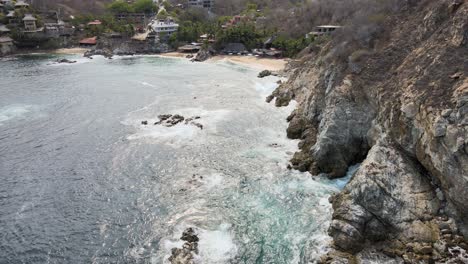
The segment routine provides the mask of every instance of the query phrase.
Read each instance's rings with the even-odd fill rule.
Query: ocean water
[[[79,62],[72,64],[55,64],[55,55],[33,55],[0,60],[0,263],[167,263],[171,248],[181,246],[180,235],[185,228],[194,227],[200,238],[197,263],[213,264],[232,263],[313,263],[327,248],[330,239],[326,233],[332,213],[328,198],[345,184],[346,180],[330,181],[323,177],[287,170],[287,162],[297,148],[297,142],[286,138],[286,117],[294,108],[294,104],[286,108],[276,108],[263,100],[276,86],[276,77],[257,79],[255,70],[221,61],[216,63],[192,63],[185,60],[147,56],[135,57],[120,57],[110,60],[100,57],[90,60],[75,56],[66,56]],[[186,117],[199,116],[204,128],[181,124],[172,127],[154,126],[159,114],[180,114]],[[140,123],[148,119],[147,127]]]

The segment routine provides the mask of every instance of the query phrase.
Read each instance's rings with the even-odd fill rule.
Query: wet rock
[[[286,119],[287,122],[291,122],[296,115],[296,111],[294,111],[289,115],[288,116]]]
[[[193,228],[187,228],[182,234],[181,238],[179,239],[189,242],[198,242],[199,240],[199,239],[195,232]]]
[[[75,63],[78,61],[74,61],[66,59],[59,59],[55,62],[60,63],[69,63],[70,64]]]
[[[272,95],[270,95],[266,97],[266,102],[269,103],[274,99],[274,96]]]
[[[180,122],[184,121],[185,118],[182,116],[177,114],[173,116],[172,115],[171,122],[171,123],[175,125],[176,124],[180,123]]]
[[[299,117],[293,117],[291,120],[287,129],[287,137],[291,139],[297,139],[301,138],[302,134],[306,127],[306,122],[303,118]]]
[[[170,118],[171,117],[173,116],[170,114],[164,114],[162,115],[158,115],[158,118],[162,121],[164,121]]]
[[[272,75],[272,72],[268,70],[264,70],[262,71],[258,74],[258,78],[262,78]]]
[[[195,122],[191,122],[191,124],[201,129],[202,131],[203,129],[203,125],[199,123]]]
[[[94,49],[92,50],[86,51],[83,56],[88,58],[92,58],[92,56],[99,55],[104,56],[106,58],[111,59],[113,55],[112,51],[111,51],[108,49]]]
[[[173,248],[171,251],[172,254],[171,255],[168,260],[169,260],[171,264],[194,264],[194,260],[193,262],[194,257],[192,251],[189,250],[185,248],[180,249],[178,248]]]
[[[171,255],[168,260],[169,260],[171,264],[194,264],[194,254],[198,254],[198,243],[199,239],[195,232],[194,228],[188,228],[182,233],[181,240],[186,241],[181,248],[173,248],[171,251]]]

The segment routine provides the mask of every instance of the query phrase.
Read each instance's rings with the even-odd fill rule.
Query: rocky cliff
[[[424,1],[408,1],[394,14],[386,16],[381,31],[368,47],[352,49],[354,42],[330,41],[319,46],[310,46],[300,61],[289,67],[290,78],[276,90],[267,100],[275,99],[276,106],[286,106],[293,98],[299,105],[287,120],[291,122],[287,131],[290,138],[301,139],[300,150],[291,161],[292,167],[302,171],[309,171],[314,175],[325,173],[332,178],[343,176],[350,165],[361,162],[360,167],[343,191],[330,199],[334,209],[333,220],[328,233],[333,237],[335,251],[323,258],[323,262],[363,262],[370,257],[379,263],[387,261],[423,263],[450,261],[468,261],[466,254],[468,231],[468,2],[461,0],[430,0]],[[350,50],[347,54],[340,50]]]

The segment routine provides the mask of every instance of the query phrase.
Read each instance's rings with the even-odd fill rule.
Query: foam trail
[[[13,104],[0,108],[0,125],[5,122],[15,119],[21,119],[31,111],[33,107],[32,105]]]

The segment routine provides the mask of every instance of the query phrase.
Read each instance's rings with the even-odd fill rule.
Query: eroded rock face
[[[401,151],[396,149],[386,142],[380,142],[373,146],[366,159],[351,181],[342,192],[331,199],[334,209],[333,220],[329,232],[334,239],[336,246],[347,251],[356,252],[362,250],[366,240],[377,241],[388,239],[392,233],[398,234],[398,240],[408,242],[413,240],[425,242],[430,242],[436,239],[433,235],[432,225],[428,223],[438,212],[442,201],[438,200],[428,176],[423,173],[414,162]]]
[[[326,172],[330,178],[343,176],[351,164],[362,162],[361,167],[343,191],[332,199],[334,213],[330,231],[337,249],[352,256],[336,254],[324,262],[331,263],[339,258],[356,261],[359,252],[373,248],[387,256],[410,263],[430,260],[445,261],[450,255],[448,245],[465,247],[468,232],[468,5],[466,1],[443,0],[419,2],[415,1],[386,22],[385,37],[376,40],[377,45],[370,47],[359,60],[347,61],[333,55],[338,48],[329,43],[318,49],[314,48],[289,70],[289,80],[281,84],[268,99],[278,106],[287,106],[292,99],[298,101],[298,107],[289,118],[288,137],[302,140],[291,162],[292,168],[317,174]],[[442,228],[447,221],[453,224],[449,229]]]

